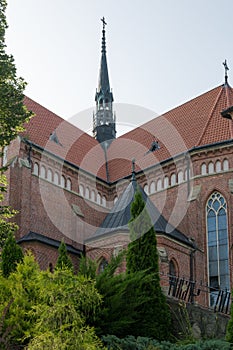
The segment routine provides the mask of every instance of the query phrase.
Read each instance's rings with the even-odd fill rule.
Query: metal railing
[[[201,284],[197,284],[197,282],[181,277],[170,275],[164,276],[164,275],[160,277],[162,280],[166,279],[168,283],[168,288],[167,293],[169,297],[172,297],[182,301],[190,303],[194,303],[197,297],[204,293],[208,294],[208,300],[210,300],[210,306],[204,305],[200,305],[210,308],[215,312],[220,312],[226,314],[230,314],[231,298],[231,292],[228,290],[219,289],[215,289],[207,285],[205,286]]]

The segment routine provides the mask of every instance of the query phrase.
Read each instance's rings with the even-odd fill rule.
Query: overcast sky
[[[115,102],[118,123],[124,126],[128,124],[137,125],[217,86],[224,82],[224,69],[222,62],[227,59],[229,67],[229,82],[233,84],[233,0],[227,0],[83,0],[8,0],[7,19],[9,27],[6,34],[7,52],[13,54],[19,75],[27,81],[26,95],[43,105],[65,119],[69,119],[86,132],[91,128],[95,91],[97,84],[100,59],[102,27],[101,17],[105,16],[106,22],[107,56],[110,80]]]

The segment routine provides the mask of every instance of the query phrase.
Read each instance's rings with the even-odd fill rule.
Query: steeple
[[[98,87],[96,91],[95,99],[96,105],[96,111],[93,116],[93,134],[96,139],[101,143],[104,148],[108,147],[112,140],[116,137],[115,120],[115,116],[112,109],[113,97],[110,87],[108,71],[107,62],[106,51],[106,47],[105,28],[106,24],[104,17],[100,20],[103,22],[102,37],[101,59],[100,66],[99,74]]]

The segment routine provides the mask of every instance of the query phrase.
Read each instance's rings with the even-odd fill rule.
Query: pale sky
[[[224,69],[222,62],[227,59],[229,70],[229,83],[233,85],[233,0],[86,0],[8,0],[7,19],[9,27],[6,34],[7,52],[13,54],[18,72],[28,83],[25,94],[65,119],[70,120],[86,132],[91,128],[95,91],[97,85],[101,48],[102,23],[99,19],[105,16],[106,22],[107,56],[110,82],[113,92],[118,123],[125,126],[125,122],[136,126],[213,88],[224,82]]]

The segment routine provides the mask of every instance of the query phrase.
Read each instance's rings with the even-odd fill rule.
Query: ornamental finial
[[[227,60],[225,58],[225,62],[224,60],[223,65],[225,69],[225,84],[229,83],[228,82],[228,75],[227,70],[228,72],[229,68],[227,64]]]

